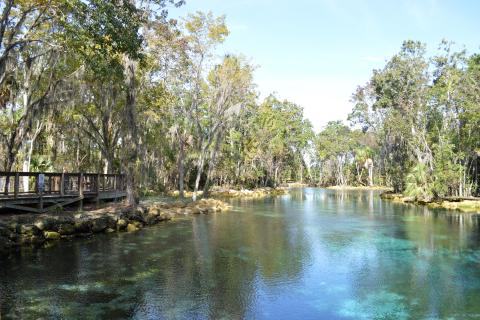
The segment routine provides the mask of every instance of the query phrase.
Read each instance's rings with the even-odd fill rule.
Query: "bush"
[[[433,197],[433,185],[430,176],[429,171],[426,165],[422,163],[418,163],[410,170],[406,177],[406,184],[405,195],[412,197],[425,199]]]

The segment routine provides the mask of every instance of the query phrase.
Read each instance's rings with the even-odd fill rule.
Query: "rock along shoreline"
[[[288,194],[290,188],[286,187],[282,187],[272,188],[268,187],[251,189],[236,189],[218,188],[218,187],[212,189],[210,193],[211,197],[226,198],[262,198],[271,196],[275,196]],[[179,197],[179,192],[180,191],[176,190],[169,193],[169,196],[175,197]],[[188,198],[193,196],[193,192],[189,191],[185,191],[184,194]],[[200,196],[202,195],[202,191],[198,191],[196,195]]]
[[[148,226],[171,220],[178,216],[185,216],[193,214],[206,214],[226,211],[231,208],[227,203],[214,199],[202,199],[191,203],[179,202],[168,203],[159,201],[142,203],[135,207],[118,204],[92,211],[78,212],[64,212],[53,214],[36,215],[32,214],[20,214],[4,216],[0,218],[0,255],[7,254],[22,246],[38,247],[52,241],[77,237],[84,237],[100,233],[127,232],[134,232]]]
[[[383,199],[390,200],[393,202],[399,203],[421,205],[426,206],[430,208],[441,208],[451,210],[455,210],[460,211],[464,213],[480,213],[480,198],[457,198],[453,197],[451,198],[425,199],[421,199],[413,197],[409,197],[399,193],[395,193],[391,191],[387,191],[379,195]]]

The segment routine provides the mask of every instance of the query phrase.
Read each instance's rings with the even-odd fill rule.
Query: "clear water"
[[[480,319],[480,230],[478,217],[397,204],[380,200],[375,192],[342,192],[317,189],[294,190],[289,196],[259,200],[232,200],[233,212],[190,218],[145,229],[137,233],[106,235],[57,243],[49,248],[22,252],[0,263],[0,318],[89,319],[110,318],[165,319]]]

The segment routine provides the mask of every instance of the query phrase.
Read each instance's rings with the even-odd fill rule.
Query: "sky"
[[[231,33],[217,54],[243,54],[256,66],[255,81],[262,98],[274,92],[280,99],[287,99],[302,106],[306,117],[311,121],[316,131],[320,131],[328,121],[345,120],[353,106],[349,99],[356,88],[369,80],[373,69],[382,68],[387,60],[399,51],[403,41],[409,39],[418,40],[427,44],[429,54],[434,55],[442,38],[454,41],[460,49],[465,47],[469,53],[480,52],[480,1],[473,0],[296,0],[188,0],[183,7],[170,9],[170,17],[177,18],[198,11],[211,12],[215,15],[225,15]]]

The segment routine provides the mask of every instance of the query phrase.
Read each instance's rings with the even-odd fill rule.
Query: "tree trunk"
[[[178,164],[177,162],[179,176],[178,181],[179,190],[179,194],[180,198],[184,199],[184,177],[185,173],[184,162],[184,145],[185,145],[184,141],[181,137],[179,140],[179,147]]]
[[[276,166],[275,170],[274,171],[274,188],[276,188],[278,183],[278,176],[279,166]]]
[[[106,159],[104,159],[104,163],[103,172],[104,174],[108,174],[110,166],[109,165],[109,161]]]
[[[125,145],[124,143],[126,154],[122,162],[126,180],[126,200],[129,205],[136,205],[138,202],[138,196],[136,188],[135,173],[135,166],[138,159],[138,139],[136,117],[136,98],[135,75],[135,62],[128,57],[125,57],[125,64],[126,98],[124,117],[126,126],[125,139]]]
[[[11,172],[12,170],[13,165],[15,161],[15,153],[12,151],[10,146],[9,145],[8,151],[8,155],[6,159],[5,166],[5,171],[7,172]],[[4,187],[4,191],[6,195],[7,194],[9,189],[10,181],[10,179],[6,179]]]
[[[199,187],[201,176],[203,172],[204,164],[206,156],[206,148],[204,147],[201,152],[200,158],[197,167],[197,172],[194,189],[193,197],[193,201],[196,201],[197,197],[197,193],[199,189]]]
[[[372,187],[373,185],[373,162],[368,168],[369,182],[369,186]]]
[[[35,132],[30,140],[30,145],[28,146],[27,157],[23,164],[23,171],[26,172],[30,172],[31,160],[33,152],[33,149],[34,143],[36,139],[41,131],[42,125],[39,124],[36,129]],[[29,177],[24,176],[22,181],[23,185],[24,191],[28,191],[29,187]]]
[[[211,175],[213,170],[215,166],[215,163],[219,148],[222,140],[223,132],[219,130],[216,140],[214,149],[212,152],[212,156],[211,156],[207,172],[207,175],[203,191],[203,197],[208,197],[210,185]]]

